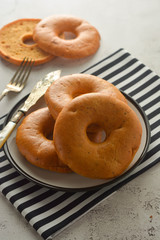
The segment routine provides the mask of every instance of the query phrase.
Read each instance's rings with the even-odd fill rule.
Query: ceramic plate
[[[150,140],[150,129],[147,117],[140,106],[129,96],[123,93],[127,99],[130,107],[134,110],[138,117],[141,123],[143,130],[141,143],[139,149],[136,154],[132,162],[129,166],[127,170],[120,176],[114,179],[106,180],[101,180],[86,178],[74,173],[65,174],[61,173],[51,172],[34,166],[27,161],[25,159],[19,152],[15,142],[16,134],[16,128],[9,138],[4,146],[4,150],[10,162],[16,170],[30,180],[36,183],[46,187],[58,190],[67,191],[85,191],[97,189],[110,184],[114,183],[124,177],[137,167],[144,158],[148,148]],[[17,110],[24,102],[27,97],[27,95],[13,107],[6,119],[5,124],[9,121],[13,114],[14,115]],[[29,112],[31,112],[37,109],[45,106],[44,98],[41,98],[35,105],[35,106],[31,108]]]

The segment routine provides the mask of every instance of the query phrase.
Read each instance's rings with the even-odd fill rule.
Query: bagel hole
[[[25,45],[27,45],[31,46],[36,44],[34,41],[32,36],[31,35],[27,36],[29,35],[25,36],[24,36],[22,40]]]
[[[66,40],[71,40],[76,38],[76,34],[72,32],[65,31],[65,33],[64,31],[62,35],[61,33],[61,37],[62,37]]]
[[[72,92],[72,98],[75,98],[84,94],[87,94],[93,92],[93,90],[91,89],[87,89],[85,90],[81,90]]]
[[[91,142],[98,143],[103,143],[106,139],[106,133],[105,131],[100,125],[96,124],[91,124],[87,127],[86,132],[88,137]]]
[[[53,133],[52,132],[47,135],[46,136],[47,139],[49,140],[53,140]]]

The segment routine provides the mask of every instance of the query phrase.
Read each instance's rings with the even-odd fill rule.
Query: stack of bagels
[[[74,172],[86,177],[106,179],[115,178],[124,172],[132,161],[140,145],[142,133],[141,125],[138,118],[133,110],[129,107],[125,98],[121,92],[109,82],[95,76],[84,74],[72,74],[74,75],[65,76],[54,82],[48,89],[45,94],[46,107],[37,110],[26,116],[17,130],[16,141],[18,148],[21,153],[31,164],[44,169],[54,171],[61,173],[69,173]],[[85,20],[71,16],[59,16],[55,15],[44,19],[19,19],[4,26],[0,31],[0,56],[10,62],[19,65],[25,57],[35,61],[35,66],[49,61],[55,56],[74,59],[86,57],[95,53],[98,49],[100,45],[100,35],[96,28],[90,24]],[[71,33],[72,37],[67,39],[65,33]],[[27,43],[31,40],[31,44]]]
[[[89,23],[85,20],[76,17],[65,15],[63,16],[59,15],[55,15],[42,19],[19,19],[8,24],[3,27],[0,31],[0,56],[11,63],[19,65],[23,61],[24,57],[34,60],[36,66],[37,65],[47,62],[54,58],[54,56],[69,58],[73,59],[77,59],[89,56],[95,53],[98,49],[100,45],[100,35],[96,28]],[[70,38],[66,37],[68,32],[68,37]]]
[[[90,178],[109,179],[114,178],[122,174],[128,167],[132,161],[140,145],[142,133],[142,128],[139,120],[134,111],[130,108],[124,95],[112,84],[96,76],[85,74],[75,74],[62,77],[54,82],[48,89],[45,94],[45,100],[47,107],[39,109],[26,116],[17,130],[16,141],[18,148],[22,155],[32,164],[41,168],[62,173],[75,173]]]

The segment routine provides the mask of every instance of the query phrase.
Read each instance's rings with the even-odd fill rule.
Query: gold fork
[[[34,65],[34,61],[30,60],[27,60],[29,59],[25,57],[19,67],[14,75],[10,81],[6,86],[6,87],[3,91],[0,96],[0,102],[4,96],[8,94],[8,92],[12,91],[15,92],[20,92],[24,87],[29,76],[33,65]]]

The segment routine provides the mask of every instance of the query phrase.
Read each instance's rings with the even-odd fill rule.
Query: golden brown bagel
[[[49,170],[58,172],[65,173],[71,172],[71,170],[64,164],[59,159],[55,150],[54,143],[52,139],[48,139],[51,135],[53,139],[53,130],[55,121],[54,120],[50,114],[48,108],[42,108],[31,113],[27,116],[24,119],[21,124],[18,128],[16,138],[16,143],[20,152],[29,162],[38,167]]]
[[[68,58],[82,58],[91,55],[95,53],[99,47],[100,43],[100,36],[96,28],[91,25],[86,21],[82,19],[76,17],[70,16],[59,16],[55,15],[46,18],[40,21],[35,28],[33,35],[33,39],[37,43],[39,47],[50,54],[57,56]],[[69,32],[73,33],[76,37],[73,39],[63,39],[59,36],[64,33]]]
[[[55,147],[58,155],[62,162],[65,164],[75,172],[86,177],[107,179],[114,178],[122,174],[127,168],[132,161],[140,145],[142,132],[142,128],[139,119],[133,110],[125,103],[115,98],[101,94],[97,93],[93,94],[88,94],[80,96],[74,99],[66,106],[62,110],[56,120],[54,131],[54,135]],[[90,141],[86,133],[88,126],[94,123],[103,128],[106,134],[106,139],[101,143],[95,143]]]
[[[58,115],[63,108],[65,106],[71,102],[71,100],[75,98],[80,95],[88,93],[99,93],[115,97],[121,100],[126,103],[127,103],[126,99],[125,98],[119,90],[112,84],[98,77],[92,75],[86,74],[74,74],[62,77],[53,83],[47,90],[45,94],[45,100],[52,116],[56,119]]]
[[[37,44],[33,42],[32,44],[27,44],[27,42],[31,40],[32,42],[33,30],[36,25],[41,19],[19,19],[17,20],[12,22],[4,26],[0,31],[0,56],[9,62],[14,64],[19,65],[25,57],[31,59],[35,61],[35,65],[39,65],[40,64],[45,63],[53,59],[53,55],[49,54],[41,49],[39,48]]]
[[[67,166],[60,161],[55,150],[53,138],[53,132],[55,121],[52,117],[47,107],[35,111],[31,113],[23,120],[21,124],[18,128],[16,137],[16,141],[18,148],[21,153],[29,162],[38,167],[45,169],[62,173],[66,173],[73,172]],[[92,126],[88,131],[88,135],[90,140],[94,142],[100,142],[102,138],[102,132],[98,129],[92,129]]]

